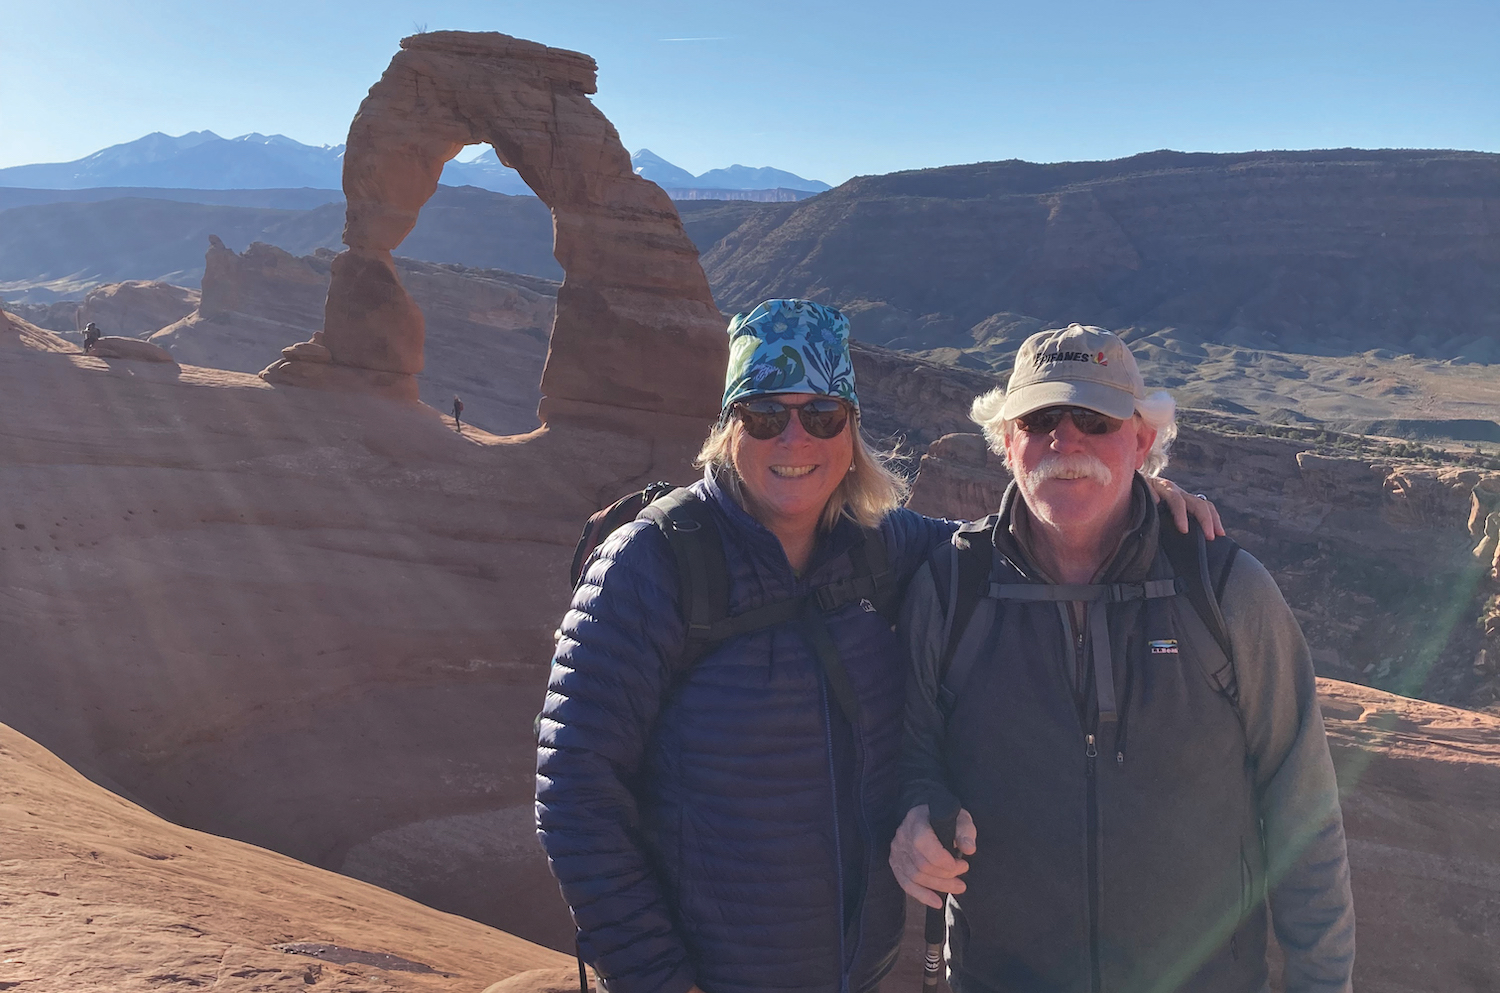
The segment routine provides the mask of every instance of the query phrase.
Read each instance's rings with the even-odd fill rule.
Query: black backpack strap
[[[814,597],[808,596],[799,600],[803,606],[800,617],[803,630],[814,650],[823,669],[829,691],[845,717],[853,728],[862,727],[861,710],[857,694],[836,645],[827,629],[823,613]]]
[[[983,624],[972,625],[976,610],[988,591],[994,551],[992,532],[997,519],[993,517],[964,525],[955,533],[947,559],[949,568],[946,583],[934,576],[941,597],[946,588],[945,643],[939,666],[939,703],[945,712],[950,712],[979,655],[979,644],[987,633],[993,610],[986,610]]]
[[[866,601],[893,624],[896,605],[894,577],[889,565],[884,536],[878,529],[862,529],[862,540],[851,547],[848,553],[851,569],[849,577],[816,588],[811,594],[823,612],[830,613],[850,603]]]
[[[728,608],[728,569],[719,535],[709,509],[689,488],[674,489],[653,501],[640,512],[640,518],[653,522],[667,539],[678,567],[680,610],[687,627],[685,649],[677,664],[678,673],[687,671],[714,641],[722,640],[716,627],[725,620]]]
[[[817,588],[806,595],[777,601],[729,616],[729,574],[723,548],[711,511],[689,488],[676,488],[652,500],[639,513],[640,518],[653,522],[667,538],[678,567],[681,612],[687,627],[686,643],[674,674],[680,679],[712,645],[747,633],[797,620],[819,659],[831,694],[852,726],[860,723],[860,706],[853,684],[822,616],[858,600],[867,600],[888,619],[895,602],[893,581],[881,533],[876,529],[866,529],[861,542],[850,548],[851,576]]]
[[[1177,530],[1164,510],[1159,542],[1179,582],[1180,591],[1189,601],[1221,649],[1227,661],[1226,665],[1208,674],[1211,682],[1238,707],[1238,688],[1232,647],[1220,604],[1239,546],[1226,536],[1208,542],[1196,521],[1190,521],[1190,531],[1185,536]]]

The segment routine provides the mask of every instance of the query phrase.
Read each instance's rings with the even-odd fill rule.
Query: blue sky
[[[92,0],[6,1],[0,11],[0,166],[72,159],[152,131],[279,132],[309,144],[340,143],[363,94],[384,68],[401,38],[417,29],[497,30],[593,55],[600,65],[599,107],[613,120],[631,151],[645,146],[694,173],[731,164],[770,165],[834,183],[856,175],[1008,157],[1042,161],[1112,158],[1158,148],[1213,151],[1329,147],[1447,147],[1500,152],[1500,4],[1493,0],[1238,2],[1005,2],[665,2],[407,2],[403,0],[139,0],[130,4]]]

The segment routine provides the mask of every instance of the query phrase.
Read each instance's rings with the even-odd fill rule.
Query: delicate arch
[[[261,374],[269,381],[338,388],[361,388],[414,400],[424,338],[424,318],[398,280],[391,253],[414,227],[421,207],[436,189],[444,164],[468,144],[489,143],[504,164],[516,170],[553,213],[555,257],[565,270],[542,381],[540,419],[599,419],[601,406],[711,418],[716,414],[726,351],[721,319],[695,251],[667,194],[636,174],[614,127],[587,97],[596,91],[596,65],[590,57],[495,33],[435,32],[408,37],[362,103],[349,131],[342,174],[347,203],[344,252],[333,263],[322,340],[333,356],[327,364],[286,357]]]

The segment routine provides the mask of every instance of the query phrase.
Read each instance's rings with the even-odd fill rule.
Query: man
[[[462,432],[461,418],[464,408],[464,404],[458,396],[454,394],[452,406],[452,415],[455,421],[455,426],[458,432]]]
[[[90,353],[102,335],[95,323],[89,322],[84,330],[82,337],[84,350],[86,354]]]
[[[1350,990],[1355,924],[1337,788],[1317,701],[1309,649],[1273,580],[1260,563],[1225,540],[1188,547],[1204,559],[1183,557],[1152,505],[1140,471],[1158,472],[1175,429],[1171,397],[1147,394],[1135,361],[1122,340],[1102,329],[1074,325],[1031,336],[1020,349],[1008,388],[976,399],[972,415],[1015,476],[996,515],[962,530],[914,578],[902,615],[914,662],[902,763],[907,815],[892,844],[891,865],[906,892],[933,908],[949,893],[949,978],[956,992],[1020,991],[1257,993],[1268,988],[1267,910],[1285,956],[1288,993]],[[961,802],[954,859],[928,827],[929,811]],[[1174,562],[1210,562],[1199,571],[1172,567]]]

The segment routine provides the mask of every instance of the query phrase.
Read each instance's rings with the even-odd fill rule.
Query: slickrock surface
[[[399,257],[392,260],[426,321],[426,365],[416,381],[421,399],[440,411],[449,411],[454,393],[465,401],[464,422],[498,434],[524,433],[536,428],[541,376],[555,307],[557,284],[549,280],[498,271],[421,262]],[[323,250],[299,258],[273,246],[255,243],[238,255],[214,238],[206,256],[202,303],[195,313],[152,336],[152,341],[169,348],[179,362],[253,373],[270,365],[279,355],[290,361],[328,364],[333,355],[320,337],[315,347],[308,343],[321,330],[334,252]]]
[[[479,991],[500,980],[515,993],[542,993],[547,987],[535,980],[565,968],[567,957],[506,933],[429,908],[376,887],[254,847],[172,824],[90,782],[28,737],[0,724],[0,989],[39,993],[207,988],[235,993],[315,989],[360,993],[407,991]]]
[[[105,285],[90,291],[78,308],[76,319],[78,330],[93,321],[105,335],[131,337],[154,333],[192,313],[199,304],[199,292],[165,282],[136,280]]]
[[[92,354],[101,359],[121,359],[146,362],[173,364],[174,360],[170,352],[156,344],[134,338],[106,335],[98,339],[93,346]]]
[[[264,371],[272,383],[350,388],[362,382],[384,395],[410,396],[414,391],[401,380],[422,370],[424,319],[397,276],[391,253],[414,227],[420,207],[435,191],[443,164],[468,144],[488,142],[553,211],[556,255],[565,271],[543,384],[542,422],[552,423],[553,414],[585,419],[600,417],[601,405],[711,417],[717,412],[696,384],[721,375],[726,347],[719,315],[693,247],[664,191],[635,175],[615,129],[587,98],[596,89],[594,61],[587,56],[493,33],[435,32],[409,37],[363,102],[350,128],[344,162],[344,186],[348,210],[344,238],[349,250],[334,261],[323,330],[333,363],[307,363],[284,358]],[[661,376],[662,349],[647,342],[668,346],[681,375]]]
[[[1435,990],[1485,991],[1500,988],[1500,805],[1500,721],[1495,715],[1455,709],[1332,680],[1319,679],[1319,691],[1339,778],[1355,893],[1359,949],[1354,988],[1365,993],[1424,993]]]
[[[257,844],[324,867],[356,872],[425,902],[531,937],[562,943],[572,928],[529,826],[534,766],[533,716],[540,709],[553,630],[567,600],[566,566],[583,519],[619,494],[658,478],[691,480],[687,462],[708,429],[707,421],[613,409],[611,431],[563,426],[503,440],[472,429],[459,436],[434,412],[365,396],[272,388],[254,376],[213,369],[105,362],[42,330],[18,323],[0,338],[0,466],[6,496],[0,535],[0,719],[78,768],[174,821]]]

